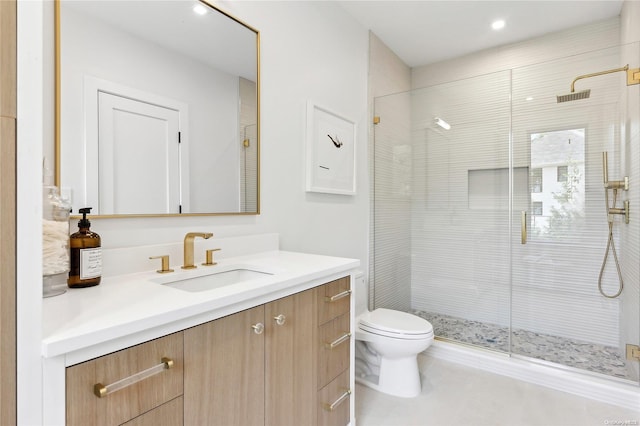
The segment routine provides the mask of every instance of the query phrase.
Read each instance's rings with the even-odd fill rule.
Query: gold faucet
[[[197,267],[194,264],[194,240],[197,236],[206,239],[208,239],[214,235],[211,233],[194,232],[190,232],[185,235],[184,242],[184,263],[181,269],[192,269]]]

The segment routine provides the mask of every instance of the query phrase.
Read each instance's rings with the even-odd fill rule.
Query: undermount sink
[[[239,267],[239,268],[216,272],[210,274],[193,277],[177,277],[173,280],[169,277],[157,279],[153,281],[170,287],[189,292],[197,292],[206,291],[249,281],[255,279],[273,275],[271,272],[260,271],[256,270]]]

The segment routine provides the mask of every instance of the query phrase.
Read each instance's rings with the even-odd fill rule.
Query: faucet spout
[[[194,263],[194,242],[195,238],[199,237],[205,239],[211,238],[213,235],[212,233],[194,232],[190,232],[185,235],[184,240],[184,263],[181,269],[192,269],[197,267]]]

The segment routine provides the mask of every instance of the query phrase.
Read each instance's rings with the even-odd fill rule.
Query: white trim
[[[17,145],[16,150],[17,184],[16,229],[17,285],[16,289],[17,377],[17,424],[22,425],[33,425],[44,424],[42,415],[43,393],[43,384],[41,356],[42,334],[42,241],[40,230],[42,215],[42,173],[43,143],[52,143],[53,127],[47,127],[53,123],[50,106],[45,100],[53,100],[52,87],[44,83],[47,71],[53,77],[52,58],[47,56],[44,41],[49,39],[44,35],[53,27],[53,2],[27,1],[17,1]]]
[[[640,387],[625,383],[594,376],[535,363],[522,359],[511,357],[507,355],[438,340],[433,342],[432,346],[422,354],[435,358],[456,363],[546,387],[602,402],[637,411],[640,406]]]

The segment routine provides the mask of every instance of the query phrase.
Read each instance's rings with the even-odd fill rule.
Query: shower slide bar
[[[609,181],[608,176],[608,154],[606,151],[602,153],[603,163],[603,173],[604,187],[607,189],[623,189],[628,192],[629,186],[629,177],[625,176],[623,180],[615,181]]]
[[[606,151],[602,153],[603,165],[603,177],[607,208],[607,212],[609,216],[609,222],[613,220],[613,215],[617,214],[625,216],[625,223],[629,225],[629,201],[627,200],[623,202],[623,208],[616,208],[617,190],[621,189],[625,191],[629,191],[629,177],[625,176],[623,180],[609,181],[608,176],[608,154]],[[613,206],[609,207],[608,189],[613,190]]]
[[[613,236],[614,214],[625,215],[625,223],[629,224],[629,200],[623,202],[623,208],[616,208],[618,190],[623,190],[628,191],[629,187],[629,179],[626,175],[623,180],[613,181],[609,181],[608,176],[608,155],[606,151],[602,153],[603,165],[603,176],[608,227],[608,235],[606,248],[598,279],[598,289],[602,296],[612,299],[617,297],[622,293],[624,285],[620,266],[614,242]],[[612,294],[608,294],[604,291],[602,282],[604,271],[610,251],[612,253],[618,278],[618,289],[616,293]],[[613,201],[611,206],[609,200],[609,190],[613,191]]]

